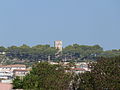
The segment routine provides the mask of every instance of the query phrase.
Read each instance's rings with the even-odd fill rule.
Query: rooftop
[[[26,65],[19,64],[16,64],[12,65],[0,65],[0,67],[26,67]]]
[[[15,69],[14,72],[17,71],[22,72],[26,72],[30,70],[24,69],[26,70],[20,69]]]

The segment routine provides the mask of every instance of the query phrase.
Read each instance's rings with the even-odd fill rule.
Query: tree
[[[26,76],[25,77],[23,80],[23,88],[26,89],[30,89],[37,90],[35,89],[42,90],[67,90],[69,87],[70,82],[72,78],[70,77],[72,77],[70,73],[66,73],[65,70],[62,66],[58,65],[52,65],[46,62],[42,62],[35,64],[33,67],[31,73]],[[14,86],[16,85],[17,81],[16,83],[15,80],[13,84],[15,84]]]
[[[2,46],[0,46],[0,52],[2,52],[6,51],[6,48]]]
[[[101,58],[96,62],[98,63],[94,63],[90,65],[91,67],[91,72],[89,72],[83,73],[78,75],[80,76],[77,76],[77,80],[80,80],[76,82],[78,83],[79,81],[79,86],[78,90],[84,90],[82,89],[89,90],[101,90],[105,89],[112,90],[119,90],[120,88],[120,73],[119,75],[120,71],[120,57],[115,57],[113,58]],[[76,85],[74,82],[74,87]],[[75,82],[76,80],[73,81]]]
[[[23,60],[31,60],[35,61],[42,60],[48,60],[48,56],[51,56],[51,59],[55,59],[55,57],[56,49],[54,47],[50,47],[50,45],[38,45],[31,47],[28,46],[24,44],[23,45],[19,47],[15,46],[8,47],[7,50],[7,55],[5,55],[13,59],[14,58],[16,58],[21,60],[25,59]]]
[[[97,56],[98,56],[103,52],[103,48],[98,45],[90,46],[84,45],[72,44],[74,45],[70,45],[64,48],[63,51],[63,56],[67,58],[68,60],[72,59],[70,60],[86,60],[84,59],[88,60],[86,59],[95,60]]]
[[[23,87],[23,81],[18,77],[16,77],[13,81],[13,89],[22,89]]]

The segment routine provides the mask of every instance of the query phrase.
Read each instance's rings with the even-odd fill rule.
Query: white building
[[[75,63],[76,67],[76,68],[80,68],[86,70],[86,71],[90,71],[89,67],[88,66],[89,63],[85,62],[78,62],[80,63]]]
[[[7,53],[5,52],[0,52],[0,55],[5,55]]]
[[[0,71],[0,79],[11,79],[13,75],[13,72],[9,71]]]
[[[14,64],[16,65],[1,65],[0,67],[0,71],[11,71],[11,72],[16,69],[20,69],[25,70],[26,68],[26,66],[24,65],[18,64]]]
[[[9,79],[13,78],[13,73],[14,75],[13,71],[17,69],[24,70],[26,70],[26,66],[24,65],[17,64],[13,65],[1,65],[0,68],[0,79]]]
[[[29,72],[29,70],[27,70],[17,69],[13,71],[15,78],[17,76],[22,77],[26,76]]]
[[[75,68],[71,69],[73,73],[74,72],[77,74],[86,72],[86,70],[82,68]]]

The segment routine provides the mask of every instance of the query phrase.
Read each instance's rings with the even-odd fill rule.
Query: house
[[[82,68],[74,68],[72,69],[71,70],[71,71],[77,74],[79,73],[83,73],[87,71],[86,70]]]
[[[90,68],[88,67],[89,63],[87,62],[78,62],[80,63],[76,63],[76,68],[79,68],[87,70],[85,71],[90,71]]]
[[[13,75],[14,74],[10,71],[0,71],[0,79],[11,79]]]
[[[5,52],[0,52],[0,55],[5,55],[7,53]]]
[[[23,77],[29,73],[29,70],[25,69],[25,70],[20,69],[16,69],[13,71],[15,78],[16,76]]]
[[[24,65],[19,64],[15,64],[13,65],[0,65],[0,78],[1,82],[3,81],[1,80],[5,80],[4,82],[9,82],[7,81],[6,80],[11,80],[14,78],[14,71],[19,69],[20,70],[26,71],[26,66]],[[24,72],[25,74],[26,76],[26,72]],[[23,73],[23,72],[22,71],[22,73]],[[21,74],[20,73],[20,75],[21,75]]]
[[[1,65],[0,67],[0,71],[11,71],[11,72],[16,69],[20,69],[25,70],[26,68],[26,66],[24,65],[19,64],[15,64],[13,65]]]

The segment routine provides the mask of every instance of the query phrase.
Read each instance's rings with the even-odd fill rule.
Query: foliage
[[[91,67],[91,72],[87,72],[79,75],[79,77],[78,75],[76,80],[73,81],[79,83],[79,87],[78,90],[105,90],[103,89],[112,90],[119,90],[120,88],[120,73],[119,75],[120,71],[120,57],[115,57],[113,58],[101,58],[96,62],[98,63],[94,63],[90,65]],[[74,83],[74,87],[76,84],[77,83]]]
[[[42,62],[35,64],[33,67],[31,73],[26,76],[25,77],[23,80],[23,88],[26,89],[41,90],[64,90],[68,89],[71,79],[71,75],[70,73],[66,73],[65,70],[62,66],[58,65],[52,65],[46,62]]]
[[[72,44],[74,45],[70,45],[66,47],[63,49],[63,54],[65,58],[66,56],[67,60],[70,59],[72,60],[77,59],[75,60],[79,59],[77,60],[91,59],[95,59],[95,57],[99,55],[99,54],[103,52],[103,49],[98,45],[90,46],[84,45]]]
[[[23,45],[19,47],[15,46],[8,47],[7,50],[7,55],[5,56],[8,56],[10,58],[17,58],[21,60],[24,59],[35,61],[34,60],[36,61],[41,60],[48,60],[48,56],[51,56],[51,59],[53,59],[56,52],[56,49],[52,47],[51,47],[48,45],[39,45],[31,47],[28,46],[24,44]]]
[[[5,52],[6,50],[6,48],[2,46],[0,46],[0,52]]]
[[[49,56],[50,56],[50,59],[54,61],[59,61],[63,60],[68,61],[77,61],[79,62],[85,60],[97,60],[98,57],[112,57],[119,56],[120,54],[120,50],[113,50],[103,51],[103,48],[98,45],[89,46],[87,45],[83,45],[75,44],[67,46],[64,49],[63,47],[63,51],[60,55],[56,56],[56,53],[59,51],[54,48],[55,47],[50,47],[50,45],[38,45],[31,47],[27,45],[23,44],[24,45],[17,47],[19,46],[13,46],[5,48],[6,47],[1,46],[0,48],[0,52],[6,52],[6,56],[10,58],[9,59],[27,60],[30,62],[35,62],[45,60],[43,61],[47,61]]]
[[[13,81],[13,89],[17,89],[15,88],[19,89],[22,89],[23,87],[23,81],[18,77],[16,77]]]

